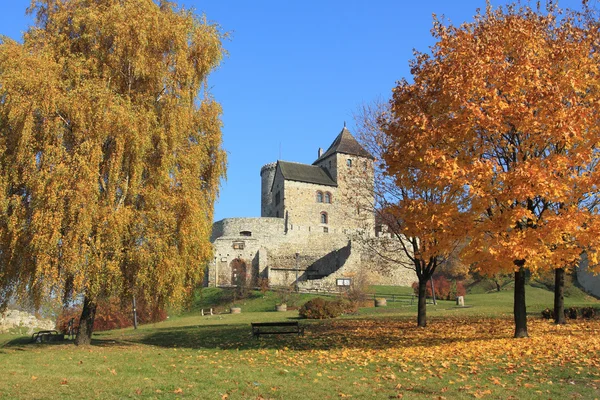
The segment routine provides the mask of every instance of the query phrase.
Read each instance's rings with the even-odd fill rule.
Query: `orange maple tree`
[[[421,192],[426,196],[412,198],[402,205],[407,232],[433,230],[441,242],[430,247],[433,255],[457,234],[456,221],[467,224],[469,241],[462,255],[481,272],[491,274],[503,271],[515,271],[515,337],[527,336],[525,297],[525,271],[572,267],[577,264],[583,251],[587,249],[591,265],[595,264],[598,233],[597,209],[599,124],[598,27],[591,10],[584,5],[582,11],[561,11],[549,2],[545,9],[514,5],[493,9],[490,5],[471,22],[454,27],[435,19],[432,34],[437,41],[429,54],[417,53],[411,65],[414,82],[401,81],[393,91],[391,119],[382,121],[382,127],[390,140],[386,158],[388,169],[400,186],[413,179],[411,195]],[[435,228],[435,221],[444,228]],[[459,227],[458,233],[467,231]]]
[[[384,233],[371,247],[378,255],[394,265],[414,271],[418,281],[417,293],[418,297],[417,326],[423,327],[427,326],[426,309],[427,285],[434,273],[452,257],[466,236],[469,225],[464,219],[469,216],[463,212],[468,206],[465,188],[444,171],[436,170],[435,156],[431,156],[437,151],[436,137],[409,130],[400,117],[419,110],[422,105],[419,101],[407,101],[390,107],[380,102],[365,106],[356,117],[360,141],[376,159],[374,194],[375,213],[378,225],[384,227]],[[401,111],[400,106],[407,110]]]

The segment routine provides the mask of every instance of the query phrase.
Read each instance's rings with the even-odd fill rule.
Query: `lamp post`
[[[133,295],[133,314],[134,320],[133,318],[134,325],[134,329],[137,329],[138,324],[137,317],[136,300],[135,295]]]
[[[297,292],[299,291],[298,280],[299,262],[299,253],[297,252],[295,253],[296,265],[296,272],[295,287],[295,291]]]

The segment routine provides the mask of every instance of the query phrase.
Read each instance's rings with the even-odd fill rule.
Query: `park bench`
[[[273,322],[255,323],[251,323],[253,336],[257,338],[261,335],[272,334],[293,334],[304,335],[304,327],[301,327],[297,321],[293,322]]]
[[[32,336],[32,342],[34,343],[55,342],[64,340],[64,334],[60,334],[57,330],[44,330],[43,331],[35,332]]]
[[[203,316],[210,315],[210,316],[214,315],[213,310],[211,307],[208,311],[206,311],[203,309],[201,309],[201,315]]]

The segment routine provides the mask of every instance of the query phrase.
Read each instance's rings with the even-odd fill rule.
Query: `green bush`
[[[342,301],[338,300],[332,301],[328,301],[322,298],[316,298],[311,300],[310,300],[299,309],[299,313],[300,317],[308,319],[325,319],[336,318],[344,312],[342,305]]]
[[[337,303],[338,307],[342,310],[342,314],[352,314],[357,312],[359,307],[359,302],[360,301],[346,298],[341,298],[334,301],[332,302]]]

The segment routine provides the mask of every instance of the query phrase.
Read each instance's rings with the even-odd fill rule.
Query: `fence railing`
[[[404,302],[408,303],[412,305],[416,302],[416,296],[413,294],[375,293],[367,293],[367,298],[375,300],[385,298],[389,302]],[[334,291],[328,291],[321,289],[315,289],[302,289],[301,292],[304,293],[312,293],[327,297],[338,297],[344,294],[346,292]]]

